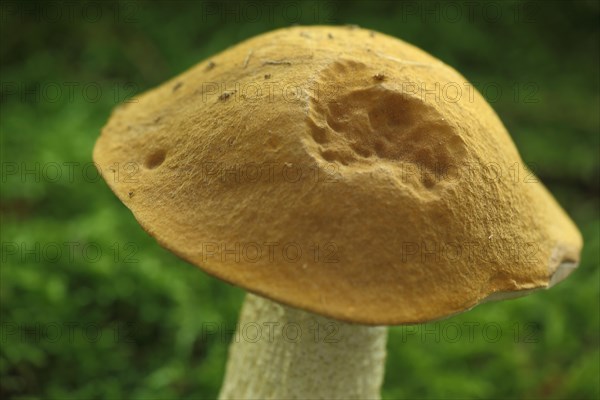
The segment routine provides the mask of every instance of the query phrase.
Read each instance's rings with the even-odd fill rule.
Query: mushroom
[[[108,184],[148,233],[166,248],[210,274],[249,291],[242,310],[237,339],[232,344],[221,398],[378,398],[383,376],[388,325],[421,323],[451,316],[487,301],[520,296],[562,281],[578,264],[583,240],[577,228],[541,183],[532,178],[502,122],[481,95],[457,72],[427,53],[401,40],[360,28],[329,27],[288,27],[251,38],[205,61],[114,111],[96,144],[93,158],[101,170],[132,162],[140,167],[131,179],[107,179]]]

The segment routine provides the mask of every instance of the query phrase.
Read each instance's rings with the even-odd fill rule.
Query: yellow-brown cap
[[[259,35],[224,51],[115,110],[94,148],[94,159],[111,188],[158,243],[212,275],[273,300],[338,319],[365,324],[401,324],[428,321],[467,310],[483,301],[550,286],[578,263],[582,242],[580,232],[543,186],[526,169],[503,124],[481,95],[455,70],[421,50],[396,38],[357,27],[291,27]],[[108,171],[119,167],[119,175]]]

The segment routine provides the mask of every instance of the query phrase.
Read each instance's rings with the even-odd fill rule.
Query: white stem
[[[387,327],[374,327],[345,323],[279,304],[257,296],[248,294],[244,303],[236,333],[231,344],[224,382],[220,395],[220,400],[233,399],[379,399],[385,364]]]

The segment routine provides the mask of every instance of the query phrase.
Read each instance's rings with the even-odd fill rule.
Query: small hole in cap
[[[146,157],[145,162],[144,164],[146,168],[151,169],[157,168],[159,166],[163,163],[166,157],[166,153],[164,150],[160,149],[153,152]]]

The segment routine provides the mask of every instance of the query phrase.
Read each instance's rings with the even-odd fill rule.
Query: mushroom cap
[[[313,26],[280,29],[251,38],[214,56],[115,110],[96,144],[93,157],[107,183],[143,226],[161,245],[210,274],[267,298],[329,317],[362,324],[388,325],[426,322],[465,311],[486,300],[518,296],[540,288],[546,288],[565,277],[578,263],[583,240],[575,225],[547,191],[525,167],[505,127],[483,97],[455,70],[414,46],[387,35],[354,27]]]

